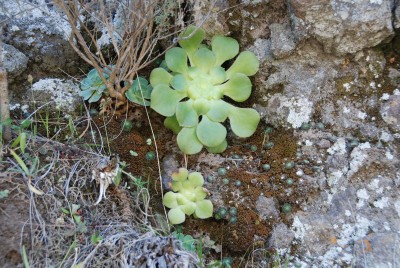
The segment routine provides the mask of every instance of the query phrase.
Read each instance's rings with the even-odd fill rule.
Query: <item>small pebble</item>
[[[330,141],[326,139],[322,139],[317,143],[317,147],[318,147],[322,149],[326,149],[330,147],[331,145]]]
[[[254,184],[256,184],[258,182],[257,178],[253,178],[252,180],[251,178],[251,183]]]
[[[350,146],[354,148],[355,146],[356,148],[359,144],[359,141],[356,139],[352,139],[350,142]]]

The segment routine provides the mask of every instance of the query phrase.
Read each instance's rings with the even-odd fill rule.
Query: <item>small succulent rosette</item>
[[[155,68],[150,75],[150,83],[153,88],[151,95],[151,108],[167,117],[164,122],[165,126],[177,133],[177,142],[180,149],[187,154],[196,154],[206,147],[209,152],[216,153],[223,152],[227,146],[226,136],[228,131],[221,123],[228,119],[232,130],[238,137],[249,137],[254,133],[260,120],[260,116],[256,110],[249,108],[238,108],[222,99],[226,96],[237,102],[242,102],[248,99],[251,93],[252,85],[249,77],[255,74],[259,68],[259,62],[254,53],[247,51],[239,53],[239,44],[235,39],[223,36],[214,36],[211,41],[211,49],[202,43],[205,34],[202,29],[191,26],[181,34],[179,43],[181,47],[175,47],[167,51],[165,57],[166,64],[170,72],[162,68]],[[220,65],[238,56],[227,70]]]
[[[163,202],[164,206],[170,208],[168,215],[169,221],[173,224],[179,224],[185,222],[185,215],[193,215],[197,218],[203,219],[211,217],[213,212],[213,206],[210,200],[205,200],[207,194],[202,187],[204,182],[203,176],[198,172],[189,173],[187,169],[181,167],[178,172],[172,174],[172,191],[168,192],[164,195]]]

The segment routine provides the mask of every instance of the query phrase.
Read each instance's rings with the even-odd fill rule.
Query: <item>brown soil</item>
[[[228,138],[229,147],[220,157],[227,159],[222,165],[229,171],[225,177],[229,178],[229,185],[224,185],[221,177],[217,176],[212,184],[206,183],[204,188],[210,188],[211,193],[216,190],[222,194],[224,207],[237,207],[237,222],[233,224],[229,223],[228,219],[219,220],[213,219],[199,220],[188,217],[183,225],[183,232],[198,237],[207,235],[218,244],[222,245],[223,255],[234,257],[234,262],[237,266],[241,257],[258,247],[263,247],[274,225],[279,222],[291,223],[291,213],[286,214],[281,212],[278,218],[268,219],[263,219],[257,214],[256,203],[260,195],[277,198],[280,210],[284,203],[291,203],[293,212],[297,210],[297,206],[312,194],[313,188],[295,174],[298,166],[307,174],[313,173],[310,164],[304,164],[304,159],[296,157],[297,147],[297,142],[291,130],[275,130],[268,135],[264,134],[264,127],[260,125],[256,133],[251,137],[246,139]],[[115,118],[110,121],[107,127],[108,135],[112,137],[122,133],[110,143],[111,151],[119,155],[121,160],[127,162],[128,166],[127,170],[136,176],[140,176],[149,182],[152,199],[152,208],[162,213],[160,186],[158,169],[156,160],[146,160],[145,154],[150,151],[155,151],[154,142],[150,145],[146,144],[147,139],[152,137],[149,125],[146,123],[144,110],[142,110],[141,127],[135,127],[129,132],[121,132],[121,125],[124,118]],[[158,149],[160,162],[167,153],[176,150],[176,137],[162,125],[163,119],[152,112],[151,116]],[[189,156],[188,170],[200,170],[205,178],[211,174],[216,175],[218,167],[202,162],[198,162],[199,155]],[[271,149],[263,149],[263,145],[270,140],[276,145]],[[284,164],[289,161],[293,161],[296,167],[291,169],[285,169]],[[229,159],[236,153],[242,160],[235,162]],[[264,171],[262,166],[265,162],[271,165],[270,171]],[[294,182],[290,187],[286,183],[287,178],[292,178]],[[178,153],[178,157],[182,166],[184,165],[183,156]],[[256,153],[251,150],[250,145],[257,145]],[[138,156],[132,156],[130,150],[137,152]],[[235,185],[236,180],[242,182],[239,187]],[[99,125],[103,120],[97,119]],[[216,260],[221,257],[215,255]]]

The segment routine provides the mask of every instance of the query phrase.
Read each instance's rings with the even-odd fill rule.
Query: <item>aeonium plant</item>
[[[170,72],[162,68],[157,68],[152,71],[150,77],[150,84],[154,87],[151,96],[151,108],[167,117],[164,122],[165,126],[177,133],[177,142],[180,149],[186,154],[196,154],[206,147],[209,152],[216,153],[223,152],[227,146],[226,136],[228,131],[221,123],[228,119],[232,130],[238,137],[249,137],[254,133],[260,120],[260,116],[256,110],[249,108],[238,108],[222,99],[226,96],[237,102],[242,102],[248,99],[251,93],[252,85],[249,77],[255,74],[259,68],[259,62],[257,58],[252,52],[246,51],[239,53],[239,44],[235,39],[218,35],[213,37],[211,41],[211,49],[202,44],[205,34],[202,29],[190,26],[181,34],[179,43],[181,47],[174,47],[166,52],[165,61]],[[233,63],[227,70],[221,66],[223,63],[237,57]]]
[[[179,171],[172,174],[172,189],[174,192],[170,191],[165,194],[163,200],[163,205],[171,209],[168,213],[169,221],[173,224],[179,224],[185,222],[185,215],[193,215],[198,218],[203,219],[211,217],[213,212],[213,206],[210,200],[204,200],[207,195],[203,188],[204,179],[200,172],[195,172],[189,173],[186,168],[180,168]]]

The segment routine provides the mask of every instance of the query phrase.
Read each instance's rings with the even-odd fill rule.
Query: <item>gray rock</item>
[[[323,140],[320,140],[317,144],[318,147],[322,149],[326,149],[330,147],[331,144],[329,140],[325,139],[321,139]]]
[[[26,93],[29,97],[25,102],[31,107],[31,111],[33,108],[37,108],[44,105],[50,112],[54,112],[61,111],[67,114],[74,113],[82,102],[82,98],[78,94],[80,90],[79,84],[72,80],[68,80],[56,79],[49,78],[47,79],[42,79],[32,85],[31,92]],[[35,101],[35,107],[32,107],[32,102],[31,95]]]
[[[168,154],[163,158],[162,167],[162,178],[163,190],[166,191],[171,191],[172,189],[172,176],[171,178],[172,173],[177,172],[179,168],[179,164],[177,160],[176,159],[176,155],[174,154]]]
[[[380,113],[383,120],[395,131],[400,131],[400,95],[391,95],[386,102],[382,103],[380,110]]]
[[[269,239],[268,240],[268,247],[273,248],[281,249],[286,248],[288,248],[294,239],[294,232],[287,227],[284,223],[279,223],[273,229]]]
[[[389,68],[388,71],[389,71],[388,78],[390,78],[391,82],[391,84],[395,86],[399,84],[400,80],[400,71],[394,68]]]
[[[275,198],[268,198],[262,195],[260,195],[256,203],[256,208],[258,212],[259,215],[264,219],[272,218],[276,218],[279,217],[279,212],[277,208],[277,202]]]
[[[6,70],[9,81],[10,84],[14,78],[18,76],[27,68],[28,58],[21,52],[14,47],[10,45],[4,43],[2,44],[3,48],[3,63]]]
[[[21,0],[18,5],[13,1],[1,1],[0,6],[0,17],[6,21],[5,28],[1,37],[4,42],[15,47],[29,58],[29,72],[36,78],[41,78],[44,74],[54,76],[65,75],[65,72],[71,75],[79,74],[84,66],[83,62],[75,52],[68,42],[69,35],[71,30],[67,21],[57,12],[52,4],[48,4],[46,0],[37,0],[35,1]]]
[[[330,53],[332,52],[341,55],[348,53],[354,53],[368,47],[373,47],[383,42],[388,41],[394,34],[392,23],[392,1],[378,0],[363,0],[355,1],[333,0],[289,0],[290,8],[293,12],[292,23],[297,24],[295,27],[307,27],[309,36],[315,37],[323,46],[325,51]]]
[[[292,53],[296,46],[295,41],[294,43],[294,38],[289,25],[280,24],[274,23],[269,26],[271,33],[271,49],[273,56],[277,59],[283,58],[288,56]]]
[[[366,236],[355,242],[354,251],[356,261],[355,266],[358,267],[400,267],[400,258],[397,256],[400,256],[400,236],[398,233],[390,232],[384,233],[372,233]]]

